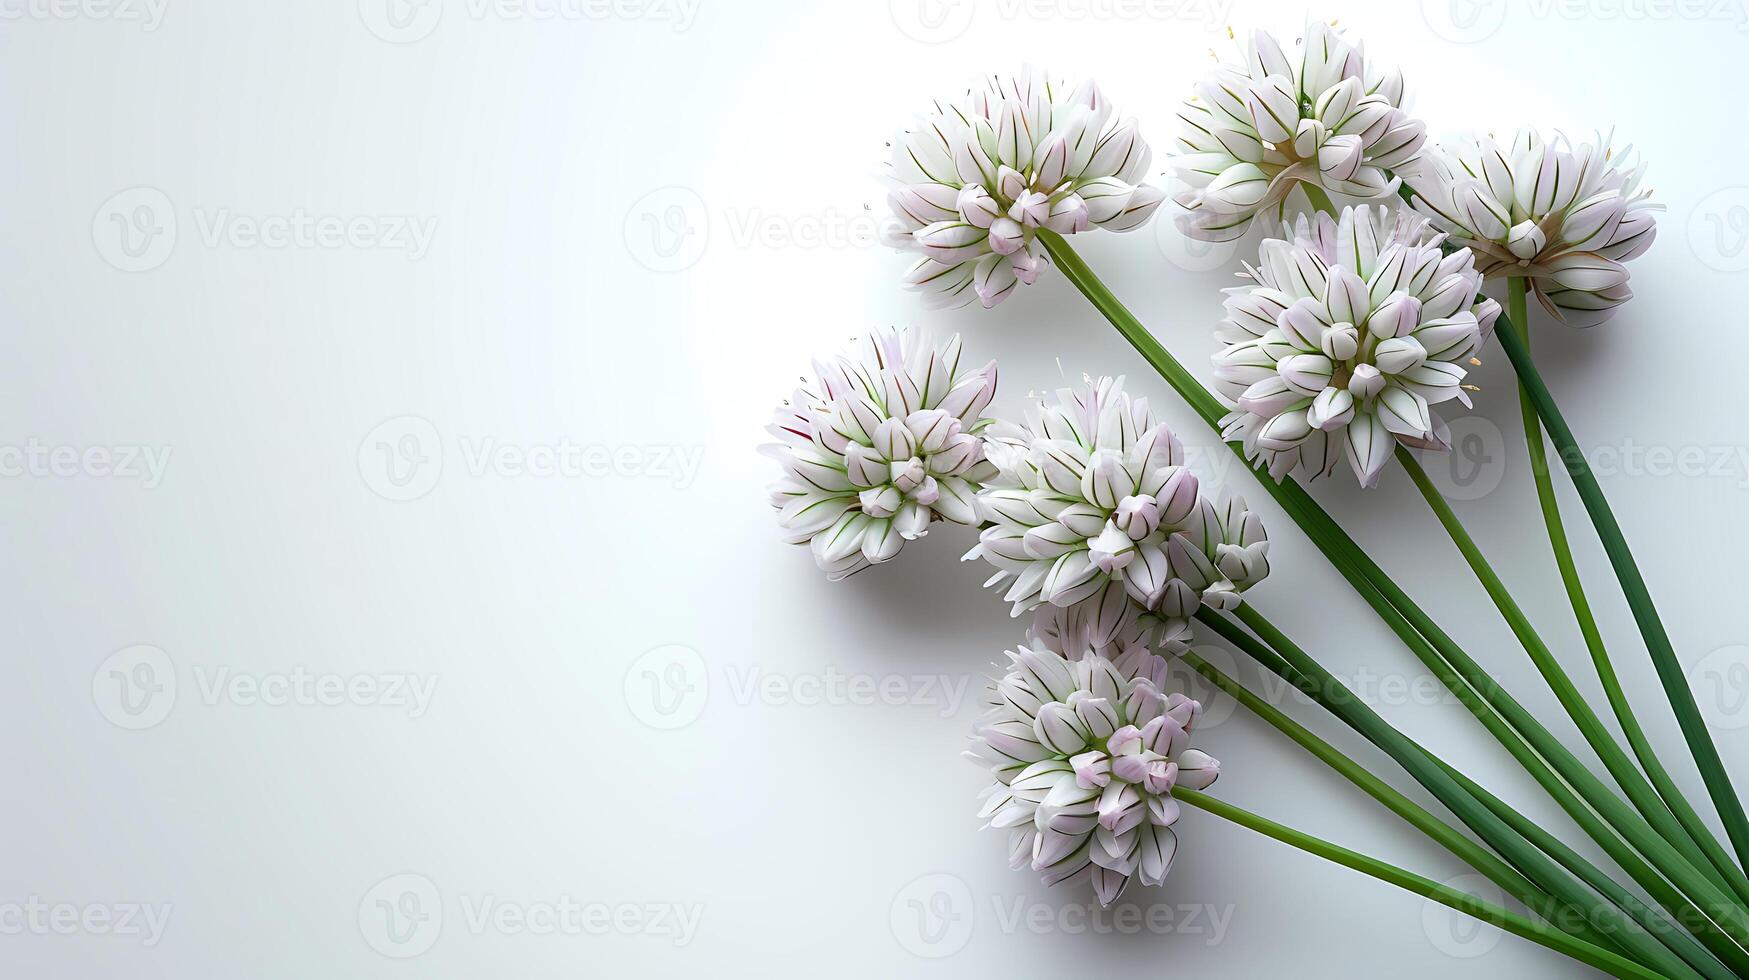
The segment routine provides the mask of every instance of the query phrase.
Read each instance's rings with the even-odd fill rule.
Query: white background
[[[1074,78],[1089,71],[1162,148],[1177,104],[1232,26],[1298,31],[1299,5],[956,2],[509,4],[430,0],[395,21],[380,2],[0,0],[0,271],[1,617],[10,676],[0,688],[0,746],[10,798],[0,813],[0,962],[8,975],[88,977],[1337,976],[1579,975],[1566,961],[1192,810],[1168,885],[1129,893],[1127,917],[1086,918],[1086,892],[1043,889],[973,817],[982,774],[958,758],[987,666],[1020,630],[960,556],[974,534],[941,528],[889,565],[834,586],[779,538],[763,494],[775,467],[754,452],[769,412],[816,354],[876,325],[926,324],[1003,365],[998,411],[1082,374],[1125,373],[1197,447],[1213,440],[1054,270],[995,311],[927,312],[896,284],[906,259],[870,242],[886,139],[929,99],[1029,60]],[[1538,357],[1603,478],[1735,770],[1748,762],[1742,579],[1749,210],[1739,69],[1749,49],[1741,0],[1689,5],[1436,1],[1323,10],[1407,72],[1416,107],[1438,135],[1535,123],[1581,135],[1612,127],[1646,154],[1665,214],[1658,245],[1632,266],[1637,297],[1613,323],[1585,334],[1539,323]],[[1271,519],[1275,575],[1252,598],[1400,725],[1570,839],[1580,836],[1459,707],[1404,690],[1421,671],[1241,470],[1215,471]],[[1406,480],[1394,473],[1368,495],[1337,479],[1317,494],[1418,598],[1566,740],[1579,741]],[[1198,743],[1223,761],[1222,797],[1445,880],[1463,869],[1259,722],[1215,700]],[[1464,465],[1482,466],[1457,507],[1589,695],[1602,705],[1542,539],[1504,358],[1492,352]],[[1164,219],[1130,236],[1085,235],[1076,246],[1183,360],[1205,374],[1220,294],[1247,249],[1191,253]],[[1702,794],[1599,551],[1568,496],[1582,567],[1642,718],[1697,801]],[[1400,784],[1402,774],[1306,704],[1290,710]],[[160,473],[64,455],[56,447],[170,454]],[[100,919],[145,904],[169,915],[160,935],[118,934]],[[585,927],[534,935],[515,925],[569,902]],[[519,466],[565,444],[587,465],[556,475]],[[35,900],[82,921],[25,918]],[[305,218],[313,238],[275,237]],[[399,704],[410,679],[430,700]]]

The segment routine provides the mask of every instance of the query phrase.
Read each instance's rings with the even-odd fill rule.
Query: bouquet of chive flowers
[[[1330,25],[1313,24],[1296,40],[1258,32],[1191,89],[1160,174],[1142,129],[1090,81],[1067,84],[1039,70],[987,77],[918,117],[892,141],[889,239],[916,257],[903,281],[932,307],[1001,304],[1046,274],[1064,275],[1234,453],[1347,582],[1608,858],[1599,864],[1388,724],[1266,617],[1269,537],[1243,499],[1198,480],[1176,436],[1141,394],[1161,385],[1105,376],[1040,398],[1021,419],[989,418],[998,372],[918,330],[874,332],[849,353],[824,362],[777,410],[768,450],[783,469],[771,495],[782,528],[834,581],[900,557],[904,544],[943,524],[959,524],[1026,629],[998,666],[967,754],[991,776],[978,818],[1009,834],[1011,863],[1108,905],[1132,887],[1159,885],[1171,870],[1184,804],[1442,903],[1617,977],[1749,978],[1749,821],[1706,730],[1650,593],[1600,487],[1530,353],[1531,317],[1594,327],[1631,299],[1628,264],[1654,241],[1655,212],[1627,150],[1524,131],[1510,138],[1436,144],[1405,106],[1403,77]],[[1565,665],[1578,654],[1547,645],[1412,454],[1450,451],[1445,416],[1471,408],[1468,368],[1496,342],[1512,363],[1547,536],[1621,741],[1577,691]],[[1227,803],[1209,792],[1221,765],[1192,743],[1202,708],[1169,681],[1166,660],[1175,657],[1502,889],[1522,911],[1500,907]],[[1322,510],[1303,485],[1324,474],[1343,492],[1364,493],[1391,466],[1406,471],[1585,741],[1564,745]],[[1212,328],[1220,344],[1207,388],[1133,316],[1070,245],[1071,235],[1138,229],[1165,206],[1187,237],[1228,242],[1260,223],[1266,236]],[[1551,442],[1614,569],[1688,748],[1708,799],[1688,800],[1647,740],[1619,682],[1575,568],[1546,450]],[[1198,632],[1216,635],[1302,692],[1392,759],[1401,772],[1371,772],[1190,651]],[[1411,778],[1439,803],[1436,813],[1394,788],[1389,776]],[[1714,835],[1696,803],[1714,810],[1726,835]]]

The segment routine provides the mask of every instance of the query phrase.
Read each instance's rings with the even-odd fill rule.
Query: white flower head
[[[1369,64],[1360,45],[1347,42],[1331,25],[1316,22],[1291,56],[1269,32],[1253,32],[1240,63],[1224,63],[1198,86],[1180,114],[1184,129],[1168,160],[1174,175],[1189,188],[1174,198],[1185,210],[1176,217],[1186,236],[1209,241],[1229,241],[1241,237],[1258,214],[1281,206],[1297,181],[1340,194],[1369,199],[1393,194],[1399,182],[1390,172],[1415,158],[1425,141],[1425,125],[1402,110],[1404,85],[1401,73]]]
[[[1164,693],[1166,661],[1135,646],[1115,660],[1089,647],[1062,651],[1024,646],[1009,652],[1006,673],[986,691],[987,710],[976,725],[970,759],[991,769],[995,780],[978,815],[989,827],[1011,830],[1010,860],[1015,868],[1030,867],[1048,884],[1088,881],[1104,907],[1116,901],[1134,877],[1149,885],[1161,884],[1173,863],[1178,841],[1172,828],[1181,809],[1171,792],[1178,787],[1205,789],[1219,775],[1219,763],[1189,745],[1189,735],[1201,713],[1201,704],[1178,693]]]
[[[996,470],[976,499],[980,517],[987,525],[967,557],[983,557],[1000,570],[987,584],[1010,583],[1005,596],[1018,615],[1046,603],[1061,607],[1112,602],[1117,591],[1166,622],[1162,643],[1174,653],[1176,642],[1187,637],[1187,620],[1203,603],[1222,610],[1237,607],[1242,592],[1268,574],[1268,544],[1259,518],[1237,497],[1218,505],[1201,493],[1196,475],[1184,465],[1183,447],[1167,425],[1155,421],[1145,399],[1131,399],[1118,379],[1103,378],[1080,390],[1066,389],[1029,409],[1026,425],[999,423],[990,430],[985,452]]]
[[[906,274],[907,285],[924,293],[933,307],[960,306],[976,299],[989,309],[1008,297],[1020,283],[1033,284],[1049,259],[1035,237],[1041,227],[1066,235],[1097,227],[1123,232],[1142,225],[1164,199],[1161,189],[1142,183],[1152,157],[1132,118],[1115,123],[1111,103],[1090,80],[1072,89],[1036,70],[1026,68],[1017,76],[988,76],[961,101],[936,107],[896,138],[890,171],[896,185],[888,196],[894,226],[888,229],[891,243],[922,255]]]
[[[1524,130],[1506,147],[1488,139],[1440,148],[1422,159],[1407,178],[1414,206],[1476,255],[1477,267],[1487,277],[1524,277],[1532,292],[1552,315],[1578,327],[1599,325],[1632,296],[1626,262],[1648,250],[1656,234],[1654,212],[1663,208],[1648,201],[1649,191],[1637,190],[1644,168],[1630,161],[1631,147],[1614,153],[1607,138],[1574,146],[1564,136],[1545,142],[1535,130]]]
[[[977,521],[973,498],[980,481],[991,472],[978,432],[991,421],[981,416],[993,397],[998,377],[995,362],[972,371],[961,371],[961,343],[957,336],[938,349],[920,331],[877,331],[860,343],[855,355],[815,362],[815,383],[797,390],[777,411],[768,430],[781,441],[762,448],[782,464],[785,476],[772,487],[771,500],[792,543],[809,543],[818,565],[835,581],[897,555],[905,541],[923,536],[935,519],[973,526]]]
[[[1238,407],[1222,421],[1224,439],[1243,442],[1247,458],[1264,461],[1275,479],[1302,467],[1315,476],[1330,473],[1345,457],[1363,487],[1373,487],[1397,444],[1420,449],[1449,450],[1448,431],[1432,406],[1453,399],[1470,404],[1463,382],[1467,363],[1492,331],[1500,305],[1478,294],[1482,281],[1467,248],[1445,254],[1427,218],[1382,207],[1344,208],[1339,221],[1323,213],[1297,218],[1293,239],[1263,241],[1259,265],[1244,273],[1254,284],[1227,289],[1226,315],[1215,335],[1228,346],[1214,357],[1217,391]]]

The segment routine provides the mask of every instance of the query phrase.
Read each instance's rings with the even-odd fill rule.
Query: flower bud
[[[955,203],[955,207],[962,220],[978,228],[988,229],[1000,213],[1000,208],[996,201],[981,184],[968,184],[958,193]]]
[[[1161,515],[1160,507],[1155,497],[1148,495],[1133,495],[1122,498],[1114,515],[1115,524],[1131,539],[1139,541],[1153,533],[1160,523]]]
[[[1020,223],[1009,217],[997,217],[990,226],[989,239],[990,246],[997,254],[1005,256],[1011,254],[1020,249],[1025,241],[1025,232]]]
[[[1546,235],[1534,221],[1527,220],[1514,226],[1508,234],[1507,246],[1509,251],[1520,259],[1529,260],[1535,258],[1547,244]]]
[[[1401,374],[1423,364],[1427,358],[1427,352],[1412,335],[1384,340],[1375,349],[1373,359],[1379,370],[1386,374]]]
[[[1356,366],[1348,385],[1348,390],[1354,398],[1362,402],[1368,401],[1382,390],[1386,383],[1379,370],[1371,364],[1362,364]]]
[[[1089,558],[1095,566],[1108,575],[1115,574],[1129,565],[1137,556],[1135,542],[1114,523],[1108,523],[1100,534],[1088,542]]]
[[[893,516],[903,503],[903,497],[896,487],[890,485],[863,490],[859,496],[859,503],[862,511],[872,517],[884,518]]]
[[[1320,349],[1329,357],[1338,361],[1347,361],[1357,355],[1359,343],[1358,332],[1353,323],[1347,322],[1338,322],[1328,329],[1320,340]]]

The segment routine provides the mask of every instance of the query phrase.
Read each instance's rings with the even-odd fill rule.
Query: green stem
[[[1495,331],[1517,375],[1523,395],[1529,399],[1572,480],[1620,584],[1686,742],[1735,851],[1739,870],[1749,867],[1749,819],[1718,754],[1646,584],[1619,525],[1583,453],[1530,356],[1529,349],[1513,325],[1526,322],[1523,314],[1500,316]],[[1398,191],[1405,201],[1413,203],[1413,191],[1405,185]]]
[[[1305,182],[1300,182],[1299,186],[1315,209],[1328,213],[1333,217],[1339,216],[1339,210],[1321,186]]]
[[[1512,751],[1515,730],[1534,743],[1538,754],[1561,769],[1563,779],[1592,788],[1594,796],[1617,804],[1611,811],[1612,823],[1634,814],[1601,788],[1601,784],[1523,708],[1505,692],[1365,554],[1295,481],[1260,480],[1262,486],[1313,540],[1337,570],[1421,661],[1454,691],[1472,713]],[[1128,311],[1061,237],[1045,230],[1038,235],[1063,273],[1209,425],[1219,431],[1219,421],[1226,410]],[[1730,900],[1709,896],[1704,881],[1697,885],[1684,875],[1684,889],[1740,942],[1749,936],[1749,919]],[[1584,809],[1540,759],[1515,752],[1515,756],[1570,813]],[[1623,836],[1645,849],[1629,822]],[[1492,716],[1496,710],[1512,728],[1508,729]],[[1598,842],[1610,848],[1613,832]],[[1240,446],[1228,447],[1243,460]]]
[[[1732,964],[1739,973],[1749,977],[1749,957],[1611,832],[1597,830],[1602,824],[1582,805],[1577,812],[1593,824],[1586,829],[1614,845],[1607,850],[1670,911],[1675,922],[1656,913],[1557,838],[1411,740],[1417,751],[1442,770],[1516,832],[1602,894],[1683,959],[1712,980],[1723,980],[1733,975],[1719,964],[1720,959]],[[1528,900],[1515,889],[1515,880],[1490,873],[1492,854],[1484,850],[1483,864],[1470,859],[1470,853],[1422,825],[1427,821],[1452,829],[1265,701],[1190,652],[1181,656],[1187,664],[1352,782],[1489,877],[1547,921],[1559,922],[1560,906],[1538,890],[1539,900]],[[1259,664],[1322,704],[1323,690],[1270,649],[1234,625],[1220,621],[1209,624]],[[1702,925],[1699,942],[1675,923],[1690,922]],[[1550,774],[1551,792],[1572,794]],[[1604,940],[1587,928],[1575,934],[1593,941]],[[1542,768],[1540,761],[1532,757],[1528,766]],[[1476,846],[1460,833],[1457,840]]]
[[[1720,891],[1729,891],[1729,885],[1673,816],[1638,769],[1613,738],[1540,637],[1454,511],[1411,453],[1399,446],[1396,456],[1570,717],[1649,826]]]
[[[1186,664],[1345,778],[1524,903],[1545,921],[1562,922],[1565,908],[1493,854],[1406,797],[1365,768],[1288,717],[1283,712],[1191,652],[1180,655]],[[1507,823],[1515,831],[1590,885],[1710,980],[1729,980],[1733,976],[1689,934],[1646,906],[1593,865],[1536,825],[1416,744],[1416,749]],[[1260,644],[1246,651],[1268,669],[1316,699],[1319,689]],[[1608,942],[1583,923],[1573,933],[1598,944]],[[1726,940],[1724,945],[1733,952],[1737,948]],[[1743,968],[1749,968],[1749,957],[1745,957]]]
[[[1533,882],[1566,905],[1583,913],[1586,921],[1643,963],[1656,966],[1671,976],[1699,976],[1694,971],[1618,909],[1597,899],[1574,877],[1512,831],[1503,821],[1460,787],[1448,774],[1427,760],[1413,743],[1391,726],[1249,604],[1241,604],[1232,615],[1299,673],[1312,680],[1321,692],[1321,700],[1337,717],[1382,749],[1439,800]],[[1219,629],[1222,618],[1208,609],[1198,613],[1198,619]]]
[[[1728,921],[1735,908],[1723,894],[1703,895],[1710,909],[1725,903],[1722,911],[1708,915],[1653,868],[1616,830],[1600,819],[1522,738],[1500,718],[1471,683],[1440,658],[1418,633],[1405,640],[1411,649],[1576,823],[1677,921],[1696,935],[1715,955],[1733,963],[1744,956],[1733,936],[1742,936],[1741,931],[1728,935],[1715,921]],[[1214,616],[1199,618],[1243,652],[1319,701],[1321,693],[1319,686],[1300,678],[1272,651],[1230,621]],[[1387,605],[1380,614],[1388,620],[1396,612]],[[1590,775],[1582,768],[1577,772],[1582,778]]]
[[[1424,897],[1508,931],[1619,978],[1655,980],[1663,975],[1610,951],[1375,858],[1348,849],[1281,824],[1194,790],[1176,789],[1174,798],[1261,834]]]
[[[1556,901],[1505,862],[1416,803],[1327,742],[1285,715],[1282,711],[1189,651],[1179,657],[1198,673],[1401,818],[1485,876],[1547,920],[1560,912]]]
[[[1519,389],[1522,420],[1537,493],[1554,556],[1580,630],[1611,708],[1634,754],[1670,811],[1741,901],[1749,902],[1749,878],[1737,867],[1671,777],[1640,726],[1614,668],[1583,587],[1564,526],[1545,453],[1543,430],[1534,405],[1522,384]],[[1528,358],[1530,346],[1526,280],[1516,277],[1508,280],[1508,310],[1511,323],[1516,324]]]

